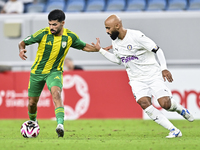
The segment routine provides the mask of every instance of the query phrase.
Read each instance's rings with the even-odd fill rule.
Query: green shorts
[[[41,93],[44,87],[45,83],[46,83],[49,90],[50,91],[51,91],[51,87],[56,86],[60,87],[61,91],[62,90],[63,84],[63,73],[60,71],[54,71],[56,72],[52,72],[48,74],[32,74],[31,72],[30,76],[28,88],[28,96],[31,97],[36,97],[40,96]]]

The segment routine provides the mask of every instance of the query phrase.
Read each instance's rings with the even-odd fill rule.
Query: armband
[[[158,51],[159,47],[157,45],[156,47],[152,49],[152,52],[156,53]]]

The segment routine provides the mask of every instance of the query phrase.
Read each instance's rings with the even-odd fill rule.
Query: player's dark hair
[[[58,20],[58,22],[61,22],[65,20],[65,15],[63,11],[58,9],[54,9],[56,10],[53,10],[49,13],[48,18],[49,21],[56,20]]]

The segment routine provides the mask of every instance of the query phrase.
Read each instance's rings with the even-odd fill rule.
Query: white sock
[[[180,114],[182,111],[184,107],[179,104],[172,98],[171,99],[171,107],[167,110],[170,111],[175,111]]]
[[[176,128],[161,112],[151,105],[151,106],[148,107],[144,110],[147,115],[154,121],[165,128],[169,130],[173,129],[173,128],[177,129]]]

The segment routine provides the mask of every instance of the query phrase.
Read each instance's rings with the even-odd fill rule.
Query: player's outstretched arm
[[[18,46],[19,46],[19,55],[22,60],[26,60],[27,58],[28,57],[24,54],[28,51],[25,49],[25,45],[24,41],[21,41]]]
[[[96,44],[92,43],[92,45],[86,43],[86,46],[82,49],[83,51],[92,52],[98,52],[99,51],[101,47],[100,46],[100,41],[98,37],[97,40]]]
[[[101,48],[100,43],[100,39],[99,38],[95,38],[97,39],[97,43],[96,44],[92,43],[92,45],[98,49],[100,49],[98,51],[106,58],[112,62],[119,64],[121,64],[121,60],[118,58],[112,53],[108,52],[108,50],[112,49],[112,45],[105,48]]]
[[[81,50],[88,52],[98,52],[100,50],[98,49],[92,45],[86,43],[86,46]]]
[[[121,64],[121,59],[120,59],[114,55],[114,54],[109,52],[109,51],[104,48],[105,49],[101,48],[99,51],[103,56],[109,60],[114,63]]]

